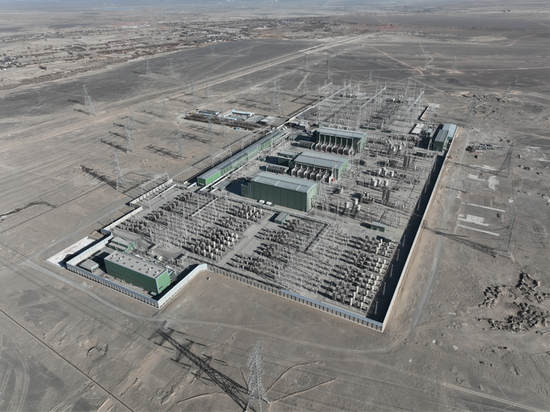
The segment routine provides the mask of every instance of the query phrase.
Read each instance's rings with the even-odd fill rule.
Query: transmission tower
[[[151,75],[152,73],[149,62],[148,58],[146,61],[146,73],[144,74],[148,75]]]
[[[428,121],[427,123],[431,125],[432,123],[433,125],[435,107],[436,105],[436,100],[434,100],[434,103],[430,105],[428,116]]]
[[[430,58],[429,53],[426,53],[425,56],[425,63],[424,68],[427,68],[429,64]]]
[[[174,75],[175,73],[173,64],[173,60],[171,57],[169,60],[169,73],[170,75]]]
[[[137,126],[136,124],[134,112],[132,111],[130,116],[127,121],[127,128],[132,131],[137,130]]]
[[[133,142],[135,139],[133,133],[133,131],[126,126],[125,127],[125,136],[127,144],[126,151],[128,153],[134,153]]]
[[[457,57],[455,54],[454,58],[453,69],[453,71],[457,71]]]
[[[185,159],[184,150],[184,145],[183,138],[181,132],[178,132],[178,140],[177,142],[178,154],[182,161],[183,160]]]
[[[213,130],[212,119],[210,115],[208,118],[208,137],[211,145],[212,143],[213,145]]]
[[[308,61],[308,55],[306,54],[304,54],[304,71],[306,71],[307,72],[309,68]]]
[[[280,114],[281,109],[280,96],[280,79],[277,77],[274,81],[273,95],[272,100],[272,107],[274,111],[278,114]]]
[[[327,64],[326,62],[327,70],[327,77],[330,78],[331,76],[331,66],[330,57],[331,56],[327,57]]]
[[[213,98],[213,96],[209,79],[207,76],[206,96],[206,97],[208,100],[212,100]]]
[[[193,108],[196,104],[196,89],[194,81],[192,81],[192,98]]]
[[[472,103],[469,110],[468,117],[467,116],[466,124],[470,125],[474,125],[473,124],[475,120],[475,110],[477,101],[477,97],[474,95]]]
[[[508,94],[513,90],[514,90],[517,84],[517,76],[516,74],[514,81],[510,83],[504,94],[505,97],[508,97]]]
[[[303,93],[304,95],[308,95],[309,94],[308,87],[308,82],[307,77],[308,79],[308,74],[306,73],[304,77],[303,84]]]
[[[85,85],[84,84],[84,89],[85,107],[85,111],[91,116],[96,116],[96,111],[91,98],[88,93]]]
[[[142,108],[145,113],[148,113],[148,104],[145,102],[146,103],[142,103]]]
[[[122,186],[125,190],[127,187],[127,185],[121,170],[120,167],[116,153],[116,151],[113,151],[113,155],[115,167],[115,172],[117,176],[116,179],[116,187],[117,191],[119,190],[119,186]]]
[[[163,99],[163,116],[165,119],[168,118],[168,110],[166,100],[167,99]]]
[[[224,116],[220,117],[220,124],[222,131],[223,138],[224,137],[226,137],[226,131],[225,122],[223,117]]]
[[[248,393],[249,397],[246,409],[247,410],[252,406],[257,407],[256,411],[262,412],[262,402],[264,401],[270,403],[266,395],[262,382],[262,377],[264,373],[262,365],[263,359],[261,354],[262,348],[261,344],[262,340],[261,338],[254,347],[251,352],[247,362],[247,367],[249,371],[248,386]]]

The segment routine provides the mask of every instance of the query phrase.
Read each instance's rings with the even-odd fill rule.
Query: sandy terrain
[[[549,306],[548,244],[550,200],[548,127],[550,123],[547,46],[548,20],[543,7],[486,3],[468,11],[464,5],[430,13],[384,8],[377,12],[340,10],[338,20],[368,25],[363,32],[323,38],[255,38],[153,56],[148,59],[154,73],[145,75],[145,59],[115,63],[107,68],[36,84],[23,84],[0,91],[0,278],[4,283],[0,308],[0,366],[0,410],[242,410],[248,399],[246,362],[253,345],[263,336],[264,384],[269,402],[263,410],[494,410],[545,411],[550,403]],[[182,181],[198,173],[213,156],[247,135],[244,131],[217,132],[212,144],[205,126],[178,120],[178,116],[194,106],[234,107],[268,114],[274,77],[281,77],[281,99],[287,115],[316,100],[316,86],[327,80],[326,58],[330,55],[333,83],[366,80],[371,70],[380,83],[410,80],[426,89],[426,101],[440,104],[436,119],[464,126],[450,151],[427,223],[422,229],[419,250],[406,277],[388,328],[383,334],[204,271],[161,312],[49,264],[46,259],[125,213],[124,203],[140,192],[139,183],[166,172]],[[124,126],[133,110],[138,124],[133,153],[125,153]],[[129,189],[116,192],[112,151],[116,149]],[[304,54],[309,53],[311,96],[301,96]],[[85,114],[83,84],[94,101],[97,117]],[[177,157],[177,130],[185,135],[186,160]],[[492,143],[493,148],[470,153],[467,146]],[[204,98],[207,77],[213,89],[213,100]],[[174,75],[169,74],[168,58],[177,63]],[[478,13],[474,30],[468,13]],[[164,116],[162,99],[167,100],[168,116]],[[197,87],[193,105],[192,81]],[[467,116],[474,100],[473,116]]]

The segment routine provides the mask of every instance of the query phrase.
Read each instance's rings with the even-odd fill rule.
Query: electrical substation
[[[371,84],[347,83],[337,88],[331,82],[319,88],[317,102],[287,119],[231,109],[224,112],[208,106],[187,113],[188,120],[251,129],[255,138],[243,139],[241,151],[220,156],[219,161],[190,180],[181,183],[164,176],[130,203],[134,210],[102,230],[107,239],[68,262],[68,269],[91,278],[102,278],[106,287],[121,283],[124,293],[158,307],[164,296],[177,293],[197,269],[196,265],[376,329],[382,330],[441,167],[447,145],[458,134],[457,126],[433,124],[435,105],[425,103],[424,90],[413,89],[408,83],[393,87]],[[278,95],[275,86],[273,101],[277,107]]]

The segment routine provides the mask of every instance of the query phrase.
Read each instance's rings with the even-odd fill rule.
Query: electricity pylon
[[[88,93],[85,85],[84,84],[84,89],[85,107],[85,111],[87,111],[90,116],[96,116],[96,111],[91,98]]]
[[[116,151],[113,151],[113,155],[115,167],[116,179],[116,189],[118,192],[120,186],[124,187],[125,190],[127,187],[127,185],[121,170],[120,167],[116,153]]]
[[[262,382],[262,377],[264,374],[262,363],[263,359],[261,355],[262,348],[261,344],[262,340],[261,338],[254,347],[251,352],[247,363],[247,367],[249,371],[248,386],[248,393],[249,397],[246,409],[247,411],[251,405],[257,407],[256,411],[262,412],[262,402],[264,401],[270,403],[266,395]]]

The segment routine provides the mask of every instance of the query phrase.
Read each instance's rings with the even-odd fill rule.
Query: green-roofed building
[[[159,294],[169,286],[171,282],[171,276],[172,271],[160,265],[148,262],[135,256],[119,251],[115,251],[104,259],[105,266],[109,275],[125,281],[148,291]]]
[[[278,205],[306,212],[310,210],[313,205],[314,198],[317,194],[317,183],[313,181],[309,181],[302,179],[284,175],[279,175],[266,172],[260,172],[252,178],[251,178],[247,185],[242,185],[241,190],[242,195],[257,200],[262,200]]]

